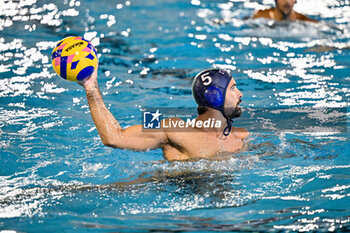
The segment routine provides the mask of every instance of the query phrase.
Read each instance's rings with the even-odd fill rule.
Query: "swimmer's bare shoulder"
[[[186,123],[183,119],[176,117],[170,117],[172,118],[167,118],[162,120],[161,124],[162,126],[161,131],[166,135],[168,144],[174,145],[175,144],[181,144],[182,139],[189,136],[191,135],[184,134],[182,133],[186,132],[186,127],[184,127]]]
[[[253,15],[253,19],[260,18],[272,19],[273,15],[274,8],[270,8],[272,9],[267,9],[259,10]]]
[[[240,138],[242,139],[246,138],[249,134],[248,130],[244,128],[234,127],[232,127],[232,131]]]
[[[307,16],[297,12],[295,12],[296,14],[296,19],[298,20],[310,22],[317,23],[320,22],[314,19],[312,19]]]

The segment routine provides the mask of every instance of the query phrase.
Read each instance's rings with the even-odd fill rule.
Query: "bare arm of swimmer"
[[[103,144],[110,147],[134,150],[144,150],[158,148],[167,143],[167,136],[164,131],[154,132],[142,132],[142,126],[138,125],[132,126],[125,129],[121,128],[118,122],[106,107],[99,89],[97,79],[97,67],[92,75],[85,80],[78,83],[83,86],[85,90],[91,114],[93,120],[97,129]]]

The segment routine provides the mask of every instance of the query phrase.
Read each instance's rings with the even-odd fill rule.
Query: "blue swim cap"
[[[192,86],[192,93],[196,102],[199,106],[203,106],[215,109],[220,111],[227,120],[227,126],[224,131],[224,135],[226,136],[230,133],[231,129],[231,119],[228,118],[224,112],[224,107],[226,91],[228,85],[232,79],[232,77],[227,71],[220,69],[209,69],[201,72],[195,77]]]

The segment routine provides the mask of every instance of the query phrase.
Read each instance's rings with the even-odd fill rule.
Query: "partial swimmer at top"
[[[278,21],[287,20],[295,21],[298,20],[316,23],[318,23],[318,21],[314,19],[309,18],[309,17],[299,13],[294,10],[293,8],[296,2],[296,0],[275,0],[275,7],[269,9],[261,10],[257,11],[253,16],[253,19],[258,18],[263,18],[270,19]]]

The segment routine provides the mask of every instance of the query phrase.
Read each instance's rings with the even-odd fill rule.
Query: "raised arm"
[[[167,137],[165,131],[153,132],[143,132],[141,124],[122,129],[117,121],[105,105],[100,91],[98,86],[97,77],[97,67],[91,77],[79,83],[84,87],[86,94],[92,118],[98,131],[103,144],[110,147],[134,150],[146,150],[160,147],[167,142]]]

